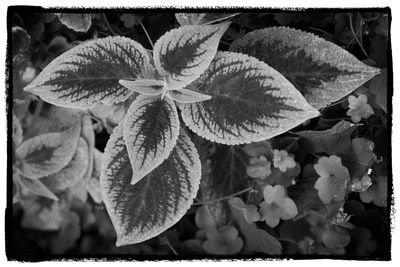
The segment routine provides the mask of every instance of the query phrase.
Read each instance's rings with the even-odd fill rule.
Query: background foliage
[[[242,13],[232,18],[232,24],[221,40],[219,50],[228,50],[231,42],[251,31],[272,26],[287,26],[313,33],[344,48],[368,65],[380,68],[382,73],[356,90],[354,99],[344,98],[320,111],[321,116],[305,123],[294,130],[264,142],[243,146],[228,146],[212,143],[193,134],[192,138],[199,152],[202,163],[202,183],[195,203],[181,221],[158,237],[139,244],[115,248],[115,232],[103,205],[96,200],[95,193],[79,190],[79,186],[71,187],[57,204],[43,197],[24,198],[13,206],[12,225],[12,244],[15,255],[98,255],[204,255],[208,254],[265,256],[269,254],[324,255],[341,255],[382,258],[388,255],[390,242],[387,185],[391,186],[388,129],[388,98],[387,77],[388,59],[387,55],[389,18],[387,14],[378,12],[361,12],[336,13],[298,12],[274,13]],[[86,14],[46,13],[22,10],[9,14],[10,26],[15,27],[12,33],[13,112],[22,125],[13,127],[13,142],[18,135],[24,140],[38,134],[42,121],[60,119],[48,115],[56,108],[21,90],[50,62],[65,51],[89,39],[117,35],[129,37],[141,43],[147,50],[152,48],[145,30],[153,42],[166,32],[180,26],[173,12],[156,13],[147,10],[138,13],[114,12]],[[95,146],[98,151],[103,151],[112,129],[121,119],[128,107],[115,105],[108,116],[99,116],[95,110],[91,110],[91,123],[95,133]],[[318,197],[322,189],[334,192],[338,186],[324,184],[323,173],[333,171],[344,167],[352,179],[345,182],[351,187],[346,199],[339,197],[333,205],[326,205],[335,195],[329,195],[327,200]],[[267,190],[279,190],[279,186],[287,188],[287,197],[297,204],[296,210],[283,208],[277,216],[279,224],[275,225],[276,219],[263,216],[262,210],[268,210],[275,200],[264,199],[263,190],[267,184],[274,184]],[[258,204],[264,200],[258,219],[249,203]],[[366,190],[364,175],[368,171],[371,184]],[[367,96],[369,108],[364,105],[361,95]],[[340,163],[330,155],[340,155]],[[277,158],[276,152],[287,151]]]

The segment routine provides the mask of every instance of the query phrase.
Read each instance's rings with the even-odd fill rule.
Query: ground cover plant
[[[10,42],[9,56],[12,73],[10,77],[12,148],[12,226],[12,255],[125,255],[133,257],[140,255],[185,257],[189,255],[235,257],[317,256],[328,258],[338,256],[386,258],[390,255],[390,168],[389,145],[390,111],[387,78],[388,72],[389,10],[310,13],[305,12],[223,13],[191,13],[145,10],[136,13],[109,10],[90,13],[53,13],[48,10],[21,9],[9,10]]]

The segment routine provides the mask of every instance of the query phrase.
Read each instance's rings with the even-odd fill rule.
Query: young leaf
[[[17,179],[22,187],[26,190],[40,196],[44,197],[57,201],[60,199],[44,185],[40,180],[36,179],[28,179],[21,175],[15,177],[19,177],[13,179]]]
[[[178,90],[172,90],[168,92],[169,97],[178,102],[183,104],[194,103],[208,100],[212,98],[211,96],[197,92],[190,90],[184,89],[180,89]]]
[[[243,246],[243,240],[239,237],[239,233],[237,229],[230,225],[226,225],[218,229],[208,229],[206,233],[207,240],[202,244],[203,249],[207,252],[212,254],[221,255],[232,255],[236,254],[242,250]]]
[[[252,223],[260,220],[260,213],[259,215],[257,206],[253,205],[246,205],[243,201],[243,200],[237,197],[235,197],[229,201],[229,204],[234,208],[242,212],[243,215],[245,219],[248,223]]]
[[[84,139],[80,137],[76,151],[72,159],[68,164],[68,165],[55,174],[41,178],[40,181],[44,184],[51,190],[55,192],[65,189],[74,185],[82,179],[88,167],[88,146]]]
[[[119,79],[131,80],[143,78],[151,67],[149,58],[145,49],[137,42],[124,37],[107,37],[90,41],[75,47],[66,52],[48,64],[32,83],[25,87],[25,91],[33,93],[37,95],[47,102],[60,106],[83,109],[93,108],[96,103],[102,103],[108,105],[126,100],[133,91],[119,84]]]
[[[81,127],[78,125],[60,133],[53,133],[43,134],[29,139],[22,143],[16,150],[16,156],[20,158],[22,161],[21,171],[24,176],[31,179],[36,179],[56,173],[66,166],[70,161],[74,155],[77,147],[79,134]]]
[[[312,34],[285,27],[272,27],[261,30],[257,30],[249,33],[242,38],[235,41],[231,44],[230,51],[244,53],[255,57],[264,62],[284,75],[303,95],[312,106],[318,109],[322,108],[342,98],[379,73],[378,69],[365,65],[344,49],[334,44]]]
[[[179,132],[179,120],[177,111],[175,105],[172,100],[167,97],[163,98],[147,96],[139,95],[129,108],[124,120],[124,136],[128,153],[132,165],[133,173],[131,184],[133,185],[158,166],[167,158],[174,147],[178,138]]]
[[[296,126],[306,120],[319,115],[318,111],[311,107],[289,81],[276,71],[261,61],[243,54],[228,52],[219,52],[209,67],[201,77],[189,85],[188,89],[192,88],[201,92],[212,96],[211,100],[190,104],[182,104],[182,118],[188,127],[201,136],[212,141],[225,144],[241,144],[264,140],[280,134]]]
[[[23,134],[22,127],[20,121],[17,116],[13,113],[12,116],[12,136],[13,144],[17,147],[22,143],[23,139]]]
[[[114,131],[105,149],[102,171],[100,182],[104,202],[117,234],[117,246],[138,243],[156,236],[176,223],[185,213],[190,206],[198,190],[201,174],[199,157],[193,144],[187,136],[182,132],[178,139],[177,144],[168,158],[160,165],[135,185],[131,185],[132,169],[123,135],[124,131],[122,122]]]
[[[62,24],[63,24],[67,27],[77,32],[87,32],[91,26],[92,22],[91,15],[89,14],[84,14],[64,13],[55,13],[58,17]]]
[[[164,81],[160,80],[145,79],[142,79],[138,80],[120,80],[119,83],[125,87],[131,90],[141,94],[148,95],[158,95],[162,93],[165,86],[165,85]]]
[[[204,72],[211,62],[216,54],[219,41],[225,31],[228,27],[229,23],[214,25],[207,25],[185,26],[170,31],[162,36],[154,45],[154,62],[158,71],[161,76],[167,77],[167,84],[170,89],[179,89],[187,85],[196,79]]]

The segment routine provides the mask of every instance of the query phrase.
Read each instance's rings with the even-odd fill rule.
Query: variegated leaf
[[[212,98],[210,95],[203,94],[192,90],[182,89],[178,89],[180,90],[172,90],[168,92],[168,95],[174,100],[180,103],[186,104],[187,103],[194,103],[208,100]]]
[[[55,192],[61,191],[76,184],[81,180],[82,180],[88,167],[89,156],[88,151],[88,146],[86,142],[83,138],[79,138],[78,146],[74,155],[72,159],[68,164],[68,165],[56,173],[39,179],[44,185],[52,191]]]
[[[145,79],[141,79],[139,80],[133,80],[135,81],[129,80],[120,80],[119,83],[125,87],[131,90],[141,94],[148,95],[158,95],[162,93],[165,86],[165,85],[164,81],[160,80]]]
[[[59,133],[49,133],[40,135],[29,139],[22,143],[16,150],[16,155],[21,161],[22,166],[20,168],[23,176],[33,179],[39,178],[53,174],[59,171],[67,165],[74,155],[77,147],[79,135],[81,127],[78,125]]]
[[[202,76],[187,87],[196,89],[203,93],[211,95],[213,99],[197,103],[181,105],[182,111],[181,116],[188,127],[201,136],[212,141],[229,145],[248,143],[267,139],[283,133],[308,119],[318,116],[319,112],[310,106],[299,92],[279,73],[263,62],[243,54],[228,52],[219,52],[210,66]]]
[[[98,204],[102,202],[102,197],[100,187],[100,181],[101,169],[103,158],[103,153],[96,149],[94,151],[94,160],[93,171],[91,176],[86,186],[88,192],[94,201],[94,202],[99,203]]]
[[[172,100],[167,97],[163,99],[157,97],[140,95],[135,100],[130,107],[125,117],[124,122],[125,127],[124,134],[128,153],[133,169],[133,174],[131,183],[134,184],[141,179],[159,165],[167,158],[174,147],[178,138],[179,132],[179,119],[175,104]]]
[[[23,189],[40,196],[48,198],[57,201],[60,199],[44,185],[41,181],[42,180],[34,179],[29,179],[22,176],[17,176],[19,177],[15,178],[23,188]]]
[[[285,27],[272,27],[261,30],[254,31],[235,41],[231,45],[230,50],[234,52],[241,52],[257,58],[263,61],[284,75],[304,96],[309,103],[315,108],[320,109],[350,93],[358,87],[379,73],[378,69],[365,65],[347,51],[336,45],[312,34]]]
[[[117,234],[117,241],[115,245],[119,246],[141,242],[156,236],[178,222],[190,207],[198,189],[201,175],[199,155],[189,137],[182,132],[173,151],[165,161],[135,185],[131,185],[132,170],[123,135],[123,123],[116,127],[107,144],[104,154],[102,172],[100,179],[100,184],[104,202]]]
[[[125,37],[108,37],[87,42],[77,46],[66,52],[54,60],[37,76],[35,80],[26,87],[25,90],[34,93],[46,101],[59,106],[77,108],[82,109],[93,108],[96,103],[102,103],[108,105],[126,100],[133,91],[119,84],[119,79],[133,80],[139,78],[143,78],[148,72],[151,67],[149,58],[145,49],[137,42]]]
[[[229,27],[229,22],[216,25],[205,25],[185,26],[172,30],[165,34],[158,40],[154,46],[154,63],[160,75],[166,77],[168,89],[180,89],[196,79],[204,72],[216,54],[219,41],[225,31]]]
[[[239,14],[240,13],[176,13],[175,16],[177,20],[181,26],[188,25],[192,25],[209,24],[224,20],[232,17]]]

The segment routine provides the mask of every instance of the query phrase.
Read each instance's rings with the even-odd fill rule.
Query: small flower
[[[246,221],[251,224],[252,223],[260,220],[260,215],[257,210],[258,210],[256,206],[254,205],[246,205],[243,201],[243,200],[237,197],[235,197],[229,202],[232,207],[237,209],[241,211]]]
[[[260,158],[251,158],[249,162],[250,165],[246,167],[246,174],[253,178],[257,178],[264,179],[271,174],[271,162],[267,160],[267,158],[263,156],[258,157]]]
[[[239,234],[238,230],[235,227],[228,225],[221,227],[218,231],[216,228],[207,230],[206,236],[207,240],[201,245],[206,252],[219,255],[232,255],[236,254],[242,250],[243,246],[243,241]]]
[[[298,213],[297,207],[293,200],[287,197],[284,187],[280,185],[276,185],[273,187],[270,185],[266,185],[264,189],[264,201],[259,204],[260,208],[261,220],[265,220],[270,227],[274,227],[278,225],[280,219],[284,220],[288,220],[294,218]]]
[[[287,151],[283,150],[276,150],[276,149],[273,151],[274,155],[273,159],[274,167],[279,169],[282,172],[287,172],[285,171],[289,168],[292,168],[296,166],[296,164],[293,158],[288,155]]]
[[[345,115],[350,116],[353,122],[356,123],[360,122],[362,118],[368,119],[370,116],[374,114],[374,112],[372,108],[369,104],[367,104],[368,99],[366,95],[362,94],[360,94],[357,99],[355,96],[351,95],[348,98],[349,105],[349,109]]]
[[[321,157],[318,161],[318,163],[314,165],[314,169],[320,176],[313,187],[318,190],[318,194],[323,203],[326,204],[330,203],[332,200],[339,201],[343,200],[345,196],[346,190],[347,185],[350,179],[350,176],[347,168],[342,165],[341,158],[334,156],[328,157]]]

